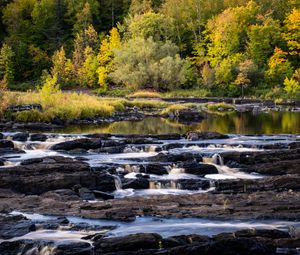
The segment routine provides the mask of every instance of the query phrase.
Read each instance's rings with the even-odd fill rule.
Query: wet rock
[[[119,145],[121,146],[105,147],[94,150],[93,151],[93,152],[98,153],[107,153],[114,154],[123,153],[123,152],[126,147],[126,145]]]
[[[63,142],[52,146],[50,149],[53,150],[58,151],[62,150],[63,151],[68,151],[76,149],[83,149],[87,150],[92,149],[97,149],[101,147],[102,146],[101,141],[100,139],[93,139],[81,138],[83,139],[78,139],[76,140]]]
[[[194,162],[185,162],[178,164],[178,167],[183,168],[185,169],[185,173],[201,176],[204,176],[208,174],[218,174],[218,169],[213,165],[199,163],[192,161]]]
[[[13,134],[12,139],[15,141],[24,142],[28,140],[29,136],[29,134],[27,133],[18,133],[14,135]]]
[[[275,254],[276,250],[271,241],[267,239],[266,240],[262,239],[246,238],[234,238],[230,239],[225,238],[227,239],[220,240],[213,243],[208,247],[207,254],[233,255],[239,254],[242,255],[249,255],[253,254],[262,255],[268,255]]]
[[[100,139],[104,139],[104,140],[109,138],[113,135],[109,134],[89,134],[85,136],[88,138],[93,138]]]
[[[31,134],[30,136],[30,140],[33,141],[38,141],[43,142],[47,140],[47,135],[43,134]]]
[[[4,136],[1,132],[0,135],[0,140],[4,139]]]
[[[122,188],[125,189],[148,189],[149,187],[149,180],[145,178],[138,178],[136,179],[124,179],[122,183]]]
[[[80,199],[87,200],[95,200],[95,196],[93,192],[90,190],[86,188],[80,188],[78,192],[80,197],[82,198]]]
[[[151,249],[159,249],[159,244],[162,239],[161,235],[155,234],[132,234],[134,235],[130,235],[123,237],[108,238],[99,240],[99,242],[96,242],[95,247],[96,252],[101,253],[101,252],[106,253],[110,252],[131,251],[135,251]]]
[[[153,162],[167,162],[174,163],[186,161],[191,161],[195,160],[198,161],[202,161],[202,159],[201,155],[197,154],[189,153],[173,154],[167,153],[160,153],[155,156],[151,157],[150,157],[146,159],[145,160]]]
[[[0,215],[0,239],[12,239],[10,238],[22,236],[32,231],[35,231],[35,224],[28,220],[22,216],[16,215],[18,216],[6,216]]]
[[[235,232],[235,236],[238,237],[260,237],[273,239],[290,238],[291,238],[290,234],[288,232],[282,231],[276,229],[272,229],[268,230],[269,229],[243,229],[245,230],[240,230]]]
[[[6,140],[0,140],[0,148],[9,148],[13,149],[14,147],[14,143],[12,141]]]
[[[191,109],[187,109],[183,110],[179,110],[174,113],[170,113],[168,114],[168,118],[173,119],[181,123],[187,124],[190,123],[195,123],[199,122],[204,119],[202,113],[197,110]]]
[[[158,175],[167,175],[168,173],[167,169],[166,168],[166,167],[161,164],[146,164],[140,167],[140,172],[142,173]]]
[[[55,251],[55,255],[91,255],[92,253],[93,248],[92,248],[91,244],[90,244],[86,242],[80,242],[74,243],[59,244],[56,248]]]
[[[225,135],[215,132],[190,132],[186,134],[186,138],[189,140],[194,141],[202,140],[213,139],[227,139],[230,137],[226,135]]]
[[[69,189],[78,184],[89,189],[97,189],[103,191],[111,191],[115,190],[114,178],[110,175],[106,173],[95,173],[90,171],[89,165],[85,162],[79,161],[69,158],[56,156],[58,157],[45,157],[47,158],[29,160],[22,163],[23,165],[6,168],[0,172],[0,188],[10,188],[16,191],[28,194],[41,194],[48,191],[63,189]]]
[[[1,158],[0,159],[0,166],[4,166],[5,164],[5,160]]]
[[[108,200],[110,199],[114,199],[114,196],[106,192],[99,191],[97,190],[93,190],[93,192],[94,196],[98,199]]]

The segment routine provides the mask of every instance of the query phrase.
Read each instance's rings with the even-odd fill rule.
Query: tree
[[[239,64],[238,69],[239,72],[237,77],[234,83],[238,86],[241,87],[242,93],[242,97],[244,97],[244,88],[246,88],[251,85],[253,85],[258,82],[256,81],[258,74],[258,68],[256,64],[251,60],[247,59]]]
[[[276,46],[277,46],[282,42],[281,35],[281,31],[280,22],[267,17],[263,22],[263,24],[257,24],[250,26],[248,33],[248,37],[249,37],[247,45],[247,51],[249,56],[256,64],[262,68],[264,68],[268,60],[272,55]]]
[[[160,41],[172,40],[174,37],[174,28],[173,19],[165,16],[166,15],[150,12],[140,15],[135,15],[130,21],[128,25],[128,38],[142,37],[146,39],[150,37],[157,41],[162,40]]]
[[[160,90],[169,90],[178,87],[185,82],[184,66],[186,62],[179,57],[178,52],[178,47],[169,41],[165,42],[156,42],[151,37],[147,39],[141,38],[135,38],[128,41],[119,49],[115,50],[114,67],[114,71],[110,76],[114,82],[125,85],[129,87],[137,89],[140,88],[154,88]]]
[[[300,9],[294,9],[287,17],[285,20],[285,30],[283,34],[283,37],[286,41],[289,49],[289,53],[290,55],[294,55],[300,57]]]
[[[11,83],[14,79],[14,67],[13,62],[14,52],[13,52],[11,47],[6,44],[4,44],[1,49],[0,52],[0,80],[4,80],[6,84],[7,83]]]
[[[73,80],[74,76],[74,71],[73,66],[70,59],[67,58],[63,47],[61,47],[61,49],[55,52],[52,58],[52,63],[53,65],[51,69],[51,78],[56,79],[56,83],[62,88],[62,87],[72,85]]]
[[[76,35],[76,37],[74,41],[73,62],[74,66],[76,72],[81,68],[85,60],[85,49],[87,48],[91,48],[96,53],[99,47],[99,40],[98,33],[97,33],[92,25],[90,25],[82,31]]]
[[[296,80],[294,78],[288,79],[290,78],[285,78],[284,83],[284,89],[290,97],[293,97],[300,93],[300,83]]]
[[[120,35],[117,28],[112,28],[111,32],[110,30],[110,35],[103,39],[101,43],[100,50],[98,55],[97,58],[99,65],[97,72],[98,74],[98,82],[101,87],[105,87],[108,85],[109,79],[109,75],[113,70],[113,65],[114,51],[115,49],[119,49],[121,46],[121,40]]]
[[[247,39],[247,29],[249,25],[255,22],[255,18],[258,10],[258,6],[253,2],[249,2],[247,6],[243,6],[234,8],[230,8],[226,10],[216,17],[208,22],[207,33],[208,33],[207,38],[209,42],[208,45],[208,56],[212,66],[216,66],[222,59],[229,57],[235,54],[244,52]]]
[[[287,53],[283,51],[283,50],[279,48],[275,48],[273,56],[269,59],[268,64],[268,68],[265,73],[266,79],[269,84],[274,86],[275,85],[282,85],[284,82],[285,78],[290,78],[293,74],[293,69],[290,62],[287,59]]]

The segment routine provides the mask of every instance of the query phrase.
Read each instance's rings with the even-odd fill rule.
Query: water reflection
[[[300,134],[300,112],[280,112],[260,113],[254,114],[251,112],[245,112],[243,113],[233,113],[225,115],[218,115],[208,114],[204,120],[198,124],[188,125],[179,124],[165,119],[152,117],[136,122],[116,122],[111,124],[107,124],[94,126],[72,126],[60,131],[60,132],[71,133],[103,133],[126,134],[154,134],[177,133],[185,133],[189,131],[213,131],[230,134]]]

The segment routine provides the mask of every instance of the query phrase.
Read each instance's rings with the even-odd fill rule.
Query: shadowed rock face
[[[48,191],[60,189],[71,188],[75,185],[79,185],[91,189],[98,189],[102,191],[111,191],[115,190],[115,186],[113,177],[105,173],[92,173],[88,164],[87,163],[63,157],[48,157],[46,158],[42,158],[25,160],[21,165],[3,169],[0,172],[0,188],[4,188],[11,189],[15,191],[27,194],[41,194]]]

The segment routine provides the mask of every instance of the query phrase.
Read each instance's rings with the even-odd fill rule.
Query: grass
[[[179,90],[176,90],[168,92],[162,94],[162,96],[167,98],[168,97],[207,97],[211,96],[211,92],[207,90],[203,89],[188,89],[184,90],[183,89]]]
[[[169,106],[170,104],[171,103],[161,101],[159,100],[140,100],[140,99],[138,100],[126,101],[125,104],[128,107],[137,107],[143,109],[161,109]]]
[[[15,121],[22,122],[50,122],[55,119],[68,120],[101,117],[107,117],[112,116],[115,111],[125,110],[124,105],[116,100],[104,100],[97,97],[84,94],[68,93],[69,94],[58,93],[52,94],[48,97],[45,97],[39,93],[34,92],[20,93],[9,92],[8,98],[9,102],[9,105],[28,104],[36,103],[41,104],[43,108],[42,112],[35,110],[12,113],[7,114],[7,117]]]
[[[142,91],[138,91],[129,95],[128,97],[137,98],[160,98],[161,96],[161,94],[157,92],[153,91],[140,90]]]
[[[208,110],[208,111],[213,112],[230,112],[235,111],[235,107],[233,105],[224,103],[217,103],[213,104],[210,104],[206,105],[206,106]]]
[[[179,104],[176,104],[172,105],[162,110],[161,113],[161,114],[165,115],[164,114],[176,113],[178,111],[190,109],[190,108],[194,106],[191,104],[183,104],[185,105]]]

